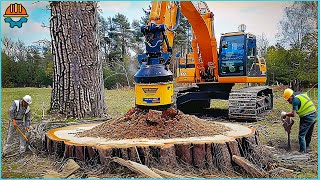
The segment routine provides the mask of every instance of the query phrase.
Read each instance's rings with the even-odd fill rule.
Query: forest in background
[[[282,84],[288,85],[295,89],[312,86],[318,82],[318,13],[317,2],[296,2],[291,6],[286,8],[283,18],[279,23],[279,30],[277,38],[277,44],[270,46],[265,34],[257,35],[257,43],[259,55],[266,59],[267,67],[267,85]],[[146,15],[140,19],[130,22],[126,16],[120,13],[112,17],[105,18],[100,15],[98,18],[100,47],[99,56],[103,61],[103,72],[105,88],[110,89],[126,86],[132,87],[133,83],[133,76],[138,67],[136,59],[137,55],[144,52],[143,36],[140,30],[140,26],[146,24],[150,10],[143,10]],[[14,41],[7,37],[2,37],[2,87],[47,87],[52,85],[53,69],[53,57],[51,51],[51,42],[47,40],[39,40],[31,45],[27,45],[21,41]],[[181,15],[181,22],[175,36],[173,56],[174,58],[176,53],[183,51],[185,53],[190,50],[190,35],[191,29],[189,24],[185,17]],[[173,57],[170,68],[174,71],[175,60]]]

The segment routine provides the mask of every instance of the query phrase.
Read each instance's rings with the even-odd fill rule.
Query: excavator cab
[[[250,33],[240,32],[229,33],[223,34],[220,39],[219,56],[219,76],[222,77],[240,76],[255,77],[265,77],[265,68],[264,70],[265,63],[263,59],[261,59],[257,56],[256,43],[256,37]]]

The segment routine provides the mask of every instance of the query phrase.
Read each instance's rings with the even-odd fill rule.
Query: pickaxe
[[[26,144],[28,148],[33,152],[31,153],[35,153],[35,149],[31,147],[29,140],[27,137],[21,130],[18,126],[15,126],[16,129],[20,134],[26,141]],[[2,154],[3,156],[1,157],[5,158],[3,157],[7,158],[12,157],[18,155],[19,155],[19,153],[15,153],[11,155],[6,155]]]
[[[17,131],[19,132],[22,137],[26,140],[27,147],[34,153],[35,153],[35,149],[31,147],[29,140],[27,137],[21,130],[18,126],[15,126]]]

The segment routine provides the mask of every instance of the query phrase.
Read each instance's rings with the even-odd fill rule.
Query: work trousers
[[[299,138],[300,152],[306,152],[307,148],[309,148],[313,131],[314,126],[316,122],[317,116],[316,112],[302,117],[300,118],[299,133]]]
[[[20,144],[19,149],[19,153],[21,154],[25,152],[26,150],[26,142],[24,138],[23,137],[13,125],[13,123],[11,119],[9,123],[9,128],[8,130],[6,143],[4,149],[4,153],[7,154],[12,151],[13,151],[13,146],[15,139],[15,137],[19,137]],[[24,134],[25,134],[25,125],[23,121],[24,120],[16,120],[17,124],[17,125]],[[16,136],[17,135],[19,136]]]

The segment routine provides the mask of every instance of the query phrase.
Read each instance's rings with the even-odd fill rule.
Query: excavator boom
[[[179,2],[173,1],[153,1],[149,19],[147,25],[141,27],[141,31],[145,37],[146,52],[137,56],[140,68],[134,76],[136,95],[136,106],[141,108],[156,109],[169,107],[176,101],[177,107],[185,112],[199,108],[201,109],[210,107],[210,100],[214,98],[217,99],[229,99],[229,94],[231,97],[229,115],[242,114],[235,107],[240,104],[237,101],[241,95],[241,102],[251,102],[242,104],[242,110],[246,108],[249,104],[250,108],[254,107],[254,113],[247,113],[256,115],[264,110],[272,108],[272,89],[263,87],[250,90],[251,94],[233,90],[231,89],[235,83],[264,83],[266,80],[266,65],[264,60],[256,55],[256,38],[251,34],[243,31],[239,32],[226,33],[220,39],[220,47],[218,49],[214,31],[214,15],[204,2],[197,2],[183,1]],[[184,56],[187,59],[180,58],[178,62],[185,62],[186,65],[177,67],[177,83],[193,83],[197,86],[178,92],[175,100],[173,85],[173,75],[168,66],[172,59],[174,34],[180,22],[180,13],[184,15],[191,25],[193,38],[191,44],[193,52]],[[218,58],[218,50],[220,55]]]

